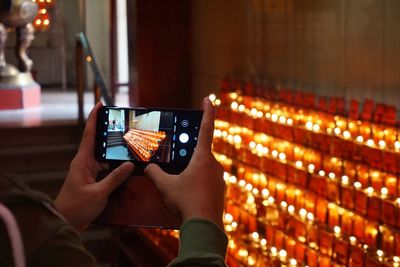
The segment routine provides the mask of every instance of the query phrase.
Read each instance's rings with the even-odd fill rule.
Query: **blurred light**
[[[210,94],[209,96],[209,100],[212,102],[214,102],[216,99],[216,95],[214,94]]]
[[[238,103],[236,102],[232,102],[231,104],[231,108],[234,110],[238,109]]]
[[[304,164],[300,161],[296,161],[296,163],[295,164],[297,168],[301,168],[303,165]]]

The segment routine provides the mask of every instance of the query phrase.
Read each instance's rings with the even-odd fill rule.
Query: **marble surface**
[[[11,110],[6,110],[0,111],[0,128],[9,127],[35,127],[43,125],[47,125],[77,123],[78,115],[77,95],[75,91],[69,91],[65,92],[61,91],[47,91],[43,90],[41,96],[41,103],[40,107],[34,108]],[[84,98],[84,112],[86,119],[94,105],[94,96],[93,92],[86,92]],[[120,106],[128,106],[128,97],[127,93],[121,93],[117,95],[116,104]]]

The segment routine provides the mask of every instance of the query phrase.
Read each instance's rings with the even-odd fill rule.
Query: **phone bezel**
[[[102,152],[101,147],[104,140],[104,136],[100,134],[103,133],[108,126],[104,124],[104,120],[108,120],[108,115],[105,111],[108,109],[122,109],[135,110],[152,111],[171,112],[179,114],[180,113],[193,113],[192,115],[198,116],[198,125],[197,138],[199,134],[200,127],[203,111],[194,109],[183,109],[161,108],[136,108],[128,107],[106,106],[102,106],[98,111],[97,115],[96,126],[95,156],[97,161],[110,164],[111,167],[115,167],[121,164],[126,161],[134,162],[135,166],[135,172],[142,173],[145,167],[152,162],[146,162],[134,160],[119,160],[105,159],[101,156]],[[183,162],[174,161],[166,163],[164,162],[157,162],[156,164],[166,171],[170,173],[179,173],[185,169],[189,163],[191,157],[188,157],[188,160]]]

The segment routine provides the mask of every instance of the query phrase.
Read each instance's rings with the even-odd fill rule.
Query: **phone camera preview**
[[[182,143],[187,143],[189,140],[189,135],[186,133],[181,133],[179,136],[179,141]]]

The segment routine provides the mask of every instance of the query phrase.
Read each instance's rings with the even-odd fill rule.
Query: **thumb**
[[[169,176],[171,176],[171,175],[163,171],[158,165],[153,163],[154,164],[150,164],[145,168],[144,172],[146,176],[152,180],[158,189],[162,191],[162,187],[163,182],[168,181]]]
[[[106,197],[107,196],[113,191],[123,182],[131,175],[135,167],[133,163],[129,162],[124,162],[124,163],[119,166],[119,167],[115,169],[102,180],[98,182],[99,190],[105,193]]]

